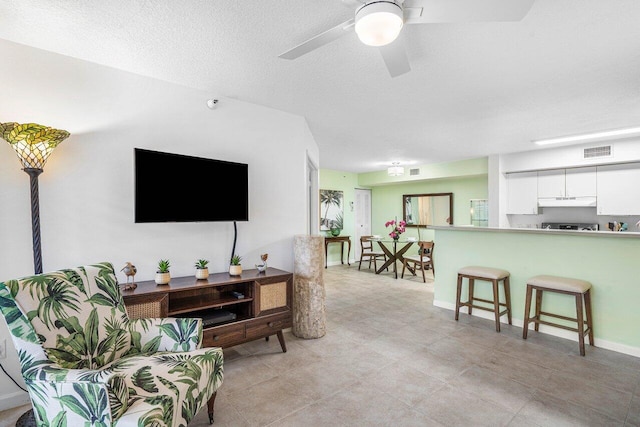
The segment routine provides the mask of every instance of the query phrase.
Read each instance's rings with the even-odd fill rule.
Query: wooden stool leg
[[[508,275],[504,280],[503,283],[505,296],[508,320],[508,324],[512,326],[512,313],[511,308],[510,287],[510,279]]]
[[[535,318],[538,322],[540,320],[540,316],[542,301],[543,291],[537,287],[536,292],[536,301],[535,314]],[[537,333],[539,330],[539,323],[535,322],[534,327],[534,329]]]
[[[576,294],[576,301],[577,321],[578,325],[579,343],[580,352],[581,356],[585,356],[584,337],[584,322],[583,305],[583,301],[582,294]]]
[[[532,294],[532,286],[527,284],[526,295],[525,308],[523,328],[523,339],[527,339],[529,319],[530,319],[530,313]]]
[[[493,292],[494,310],[494,314],[496,325],[496,331],[500,333],[500,314],[499,295],[499,291],[498,280],[492,280]]]
[[[460,275],[458,275],[457,284],[456,308],[455,311],[455,320],[458,321],[459,317],[459,313],[461,300],[462,286],[463,277]]]
[[[468,314],[471,315],[472,313],[472,307],[474,296],[474,283],[475,279],[469,277],[468,282],[469,280],[468,295],[468,303],[470,304],[468,307]]]
[[[594,346],[593,324],[592,311],[590,293],[590,288],[584,295],[584,299],[586,314],[587,326],[589,329],[588,337],[589,335],[589,345]]]

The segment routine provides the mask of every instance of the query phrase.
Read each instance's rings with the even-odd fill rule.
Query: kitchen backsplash
[[[599,230],[604,231],[608,230],[607,226],[609,222],[627,223],[628,231],[636,232],[640,232],[640,227],[635,225],[640,221],[640,216],[597,216],[595,207],[573,207],[569,208],[563,207],[550,207],[546,208],[540,208],[540,214],[536,215],[507,215],[509,222],[511,228],[539,228],[543,222],[570,223],[591,223],[599,225]]]

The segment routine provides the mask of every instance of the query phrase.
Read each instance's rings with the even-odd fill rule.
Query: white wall
[[[200,257],[210,259],[210,271],[226,271],[233,241],[233,223],[133,224],[133,148],[138,147],[245,163],[249,165],[249,222],[239,222],[236,252],[243,256],[245,268],[252,268],[261,253],[269,253],[269,266],[293,271],[293,235],[308,233],[308,212],[306,168],[307,156],[319,165],[319,150],[303,117],[227,98],[220,98],[217,110],[208,110],[205,102],[215,94],[147,78],[0,40],[0,93],[0,122],[33,122],[70,131],[71,136],[54,151],[40,177],[40,206],[43,265],[45,271],[110,260],[118,270],[129,260],[139,268],[136,280],[152,280],[159,258],[170,258],[172,276],[194,275],[193,262]],[[29,180],[10,145],[0,139],[0,281],[33,274],[29,188]],[[0,410],[25,402],[27,398],[0,371]],[[20,376],[14,349],[4,321],[0,321],[0,342],[7,340],[9,358],[0,361],[16,379]],[[208,196],[214,198],[217,186],[233,184],[228,182],[203,183]],[[171,203],[171,195],[158,188],[158,201]],[[186,209],[199,209],[195,202]],[[124,282],[125,276],[119,272],[118,279]]]
[[[640,161],[640,137],[611,141],[603,141],[584,144],[549,148],[501,155],[501,172],[506,173],[511,172],[528,171],[561,168],[590,166],[613,163]],[[604,146],[612,145],[612,157],[607,157],[583,159],[583,150],[587,148]]]

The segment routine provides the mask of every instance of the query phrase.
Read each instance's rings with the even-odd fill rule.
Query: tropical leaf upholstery
[[[209,400],[210,420],[216,391],[223,381],[223,356],[221,348],[202,348],[202,323],[200,319],[185,319],[175,318],[130,320],[127,315],[113,267],[109,262],[58,271],[0,283],[0,309],[7,323],[19,356],[22,372],[34,409],[38,426],[185,426]]]

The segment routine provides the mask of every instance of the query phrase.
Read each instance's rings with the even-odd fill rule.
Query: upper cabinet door
[[[565,169],[560,169],[556,170],[538,171],[538,188],[537,190],[539,198],[549,198],[564,197],[566,196],[565,183]]]
[[[631,163],[627,164],[597,166],[597,211],[598,215],[640,215],[640,193],[637,189],[637,186],[640,181],[640,163]]]
[[[596,197],[596,167],[581,167],[579,168],[566,169],[566,197],[580,197],[589,196]]]
[[[522,172],[520,173],[512,173],[507,175],[507,183],[508,199],[507,214],[538,214],[537,187],[537,172]]]

